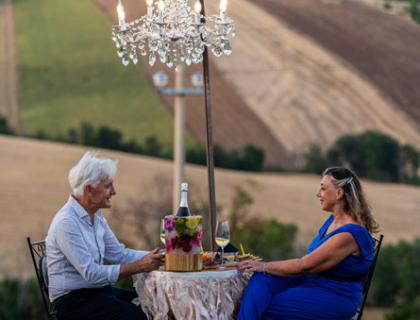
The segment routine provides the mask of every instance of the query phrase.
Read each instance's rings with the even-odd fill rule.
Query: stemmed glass
[[[223,257],[224,255],[224,248],[229,244],[230,240],[230,235],[229,222],[227,221],[219,221],[217,222],[216,231],[216,239],[215,239],[218,246],[221,247],[222,251],[222,257],[221,255],[222,260],[222,264],[220,268],[221,270],[225,270]]]
[[[160,240],[163,244],[165,247],[165,219],[161,219],[160,228]]]

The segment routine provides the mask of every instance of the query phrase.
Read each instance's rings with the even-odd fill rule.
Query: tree
[[[326,157],[322,151],[321,147],[318,145],[311,145],[308,152],[305,155],[305,171],[308,172],[314,173],[321,174],[326,167],[328,167],[328,162]]]
[[[399,171],[400,149],[398,142],[384,134],[372,131],[368,131],[359,135],[346,135],[339,138],[327,153],[327,161],[332,164],[349,167],[355,170],[359,176],[375,180],[397,182],[399,181]]]
[[[408,11],[411,17],[418,23],[420,23],[420,0],[410,0],[410,4],[408,8]]]
[[[7,119],[4,117],[0,117],[0,134],[13,135],[15,135],[14,131],[10,128]]]
[[[420,296],[420,238],[411,243],[403,241],[395,245],[386,246],[381,250],[375,272],[375,277],[372,283],[372,291],[371,298],[376,305],[385,306],[412,302],[416,297]]]
[[[238,162],[237,169],[256,171],[261,171],[264,161],[264,151],[261,149],[249,144],[247,144],[243,149],[241,153],[240,158]]]

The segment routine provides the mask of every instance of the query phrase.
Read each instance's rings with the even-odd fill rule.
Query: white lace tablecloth
[[[149,320],[163,320],[175,318],[177,320],[209,319],[213,320],[218,319],[232,319],[236,308],[242,296],[245,287],[249,279],[249,275],[241,273],[236,270],[226,270],[224,271],[214,271],[192,272],[181,273],[175,272],[156,271],[134,275],[133,280],[143,310],[147,315]]]

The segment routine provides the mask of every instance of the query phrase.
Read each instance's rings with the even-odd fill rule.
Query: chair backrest
[[[380,251],[384,235],[383,237],[382,233],[379,237],[379,239],[375,239],[375,249],[374,258],[371,266],[364,282],[364,284],[362,300],[356,314],[355,315],[352,319],[353,320],[361,320],[368,293],[370,286],[374,273],[378,256]]]
[[[49,319],[55,319],[55,313],[49,300],[48,293],[48,274],[47,269],[46,248],[45,241],[31,242],[30,237],[27,237],[28,246],[32,260],[36,275],[42,299],[48,318]]]

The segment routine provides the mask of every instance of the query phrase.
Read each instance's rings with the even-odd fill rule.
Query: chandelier
[[[138,53],[142,56],[148,56],[149,65],[153,66],[157,59],[170,68],[182,64],[188,65],[202,63],[203,55],[206,46],[216,57],[232,54],[232,47],[230,41],[230,36],[235,36],[235,32],[233,20],[225,15],[228,0],[220,0],[220,13],[207,16],[202,15],[202,6],[200,0],[196,0],[192,9],[189,5],[187,0],[146,0],[147,8],[147,14],[130,22],[126,22],[124,8],[121,0],[118,0],[117,10],[119,23],[112,28],[112,38],[117,48],[117,54],[122,60],[122,64],[126,66],[131,62],[135,65],[138,61]]]

